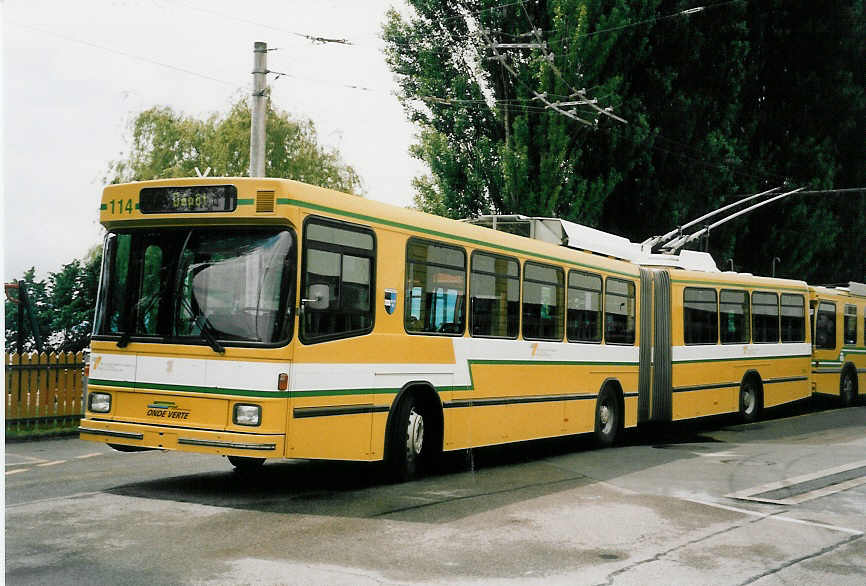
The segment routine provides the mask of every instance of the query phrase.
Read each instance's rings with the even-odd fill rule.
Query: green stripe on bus
[[[639,276],[638,274],[619,271],[582,263],[576,261],[505,246],[429,229],[418,227],[403,223],[374,217],[354,212],[350,212],[304,201],[287,198],[278,198],[276,203],[284,205],[291,205],[364,221],[371,222],[437,237],[464,242],[470,244],[504,251],[514,254],[524,255],[556,262],[566,263],[572,266],[597,270],[602,272],[635,278]]]
[[[801,355],[780,356],[764,357],[739,357],[731,358],[709,359],[679,360],[672,360],[673,364],[687,364],[696,363],[719,362],[742,361],[771,360],[777,360],[803,358],[811,358],[811,354],[805,354]]]
[[[372,394],[397,394],[402,388],[329,389],[296,391],[265,391],[196,386],[141,382],[119,381],[90,378],[87,384],[98,386],[110,386],[143,390],[152,390],[226,395],[235,396],[271,398],[286,398],[363,395]],[[555,361],[507,360],[469,360],[470,385],[457,386],[447,385],[436,387],[437,392],[460,391],[471,391],[475,389],[472,367],[476,365],[523,365],[546,366],[638,366],[638,362],[601,362]]]
[[[253,205],[256,201],[252,198],[245,199],[247,198],[243,199],[238,199],[237,202],[238,205]]]

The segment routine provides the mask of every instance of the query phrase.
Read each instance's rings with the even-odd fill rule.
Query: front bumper
[[[283,457],[285,452],[285,435],[238,433],[119,422],[94,419],[83,419],[80,424],[79,431],[82,440],[139,447],[213,454],[271,458]]]

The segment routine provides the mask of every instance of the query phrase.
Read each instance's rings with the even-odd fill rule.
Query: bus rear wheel
[[[622,415],[617,395],[606,386],[601,392],[597,400],[596,409],[594,435],[597,445],[601,447],[608,447],[614,443],[620,427]]]
[[[856,380],[851,370],[846,370],[842,375],[840,382],[840,394],[842,405],[846,407],[854,405],[857,400],[857,395]]]
[[[741,384],[739,399],[739,414],[740,418],[743,423],[749,423],[753,422],[757,419],[760,408],[760,395],[757,384],[751,377]]]
[[[228,460],[238,471],[247,472],[257,470],[262,467],[265,461],[265,458],[257,458],[237,456],[227,456]]]

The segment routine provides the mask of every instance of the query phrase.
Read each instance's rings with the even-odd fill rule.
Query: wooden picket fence
[[[74,353],[5,354],[5,409],[6,435],[25,436],[29,434],[55,430],[74,429],[82,416],[84,356],[82,352]]]

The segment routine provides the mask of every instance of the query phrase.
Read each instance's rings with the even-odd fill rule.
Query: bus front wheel
[[[421,465],[431,446],[428,445],[425,428],[425,419],[415,396],[409,394],[400,403],[395,413],[389,439],[387,463],[391,477],[398,482],[404,482],[415,478],[421,470]]]

